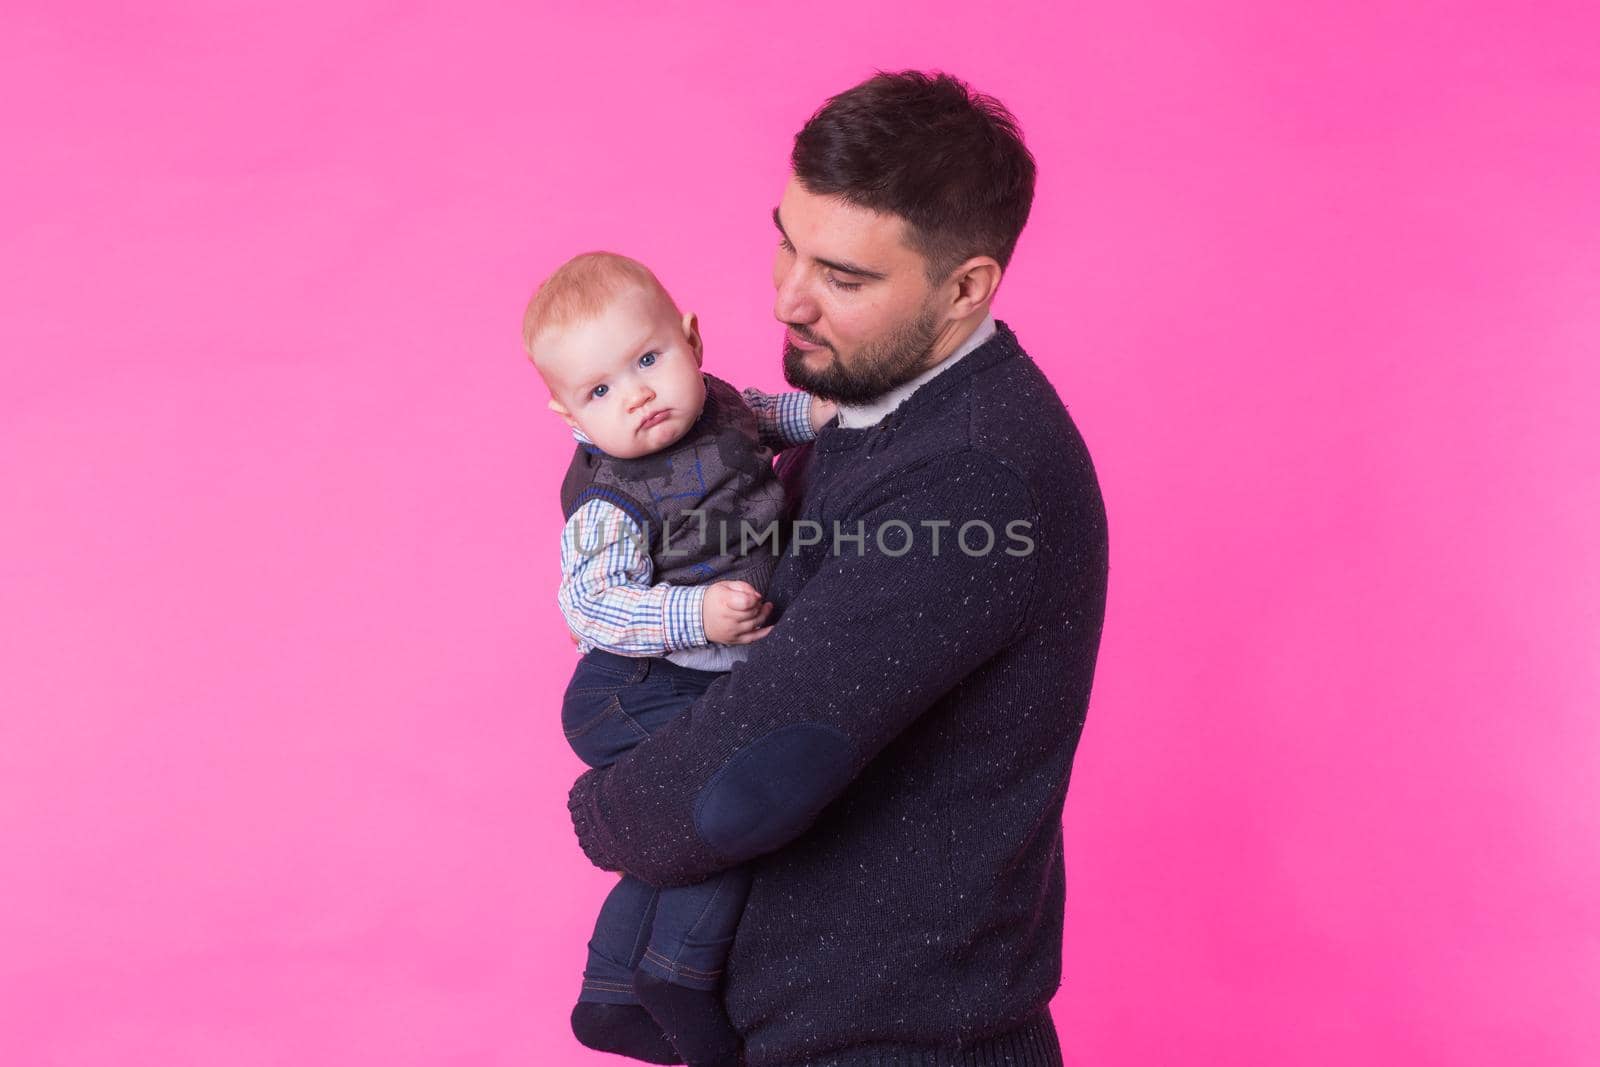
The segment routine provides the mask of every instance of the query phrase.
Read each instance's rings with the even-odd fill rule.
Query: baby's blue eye
[[[642,367],[648,367],[653,365],[656,361],[657,357],[657,353],[653,352],[648,352],[641,356],[638,363]]]
[[[595,398],[603,397],[609,391],[609,386],[603,384],[597,386],[592,390],[590,395]]]

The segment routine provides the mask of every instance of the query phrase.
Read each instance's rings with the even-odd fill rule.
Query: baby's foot
[[[571,1026],[574,1034],[581,1043],[595,1050],[619,1054],[651,1063],[672,1065],[685,1063],[645,1007],[635,1004],[616,1004],[579,1001],[571,1013]]]
[[[700,990],[668,983],[642,970],[634,971],[633,984],[635,993],[676,1049],[692,1067],[738,1067],[740,1039],[727,1017],[719,993],[714,990]]]

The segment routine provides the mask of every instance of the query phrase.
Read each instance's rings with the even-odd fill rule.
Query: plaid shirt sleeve
[[[707,586],[678,586],[667,583],[651,584],[653,570],[642,528],[617,507],[600,499],[583,504],[566,523],[561,535],[562,578],[557,599],[570,630],[578,637],[581,653],[596,648],[627,656],[659,656],[673,651],[707,644],[702,609]]]
[[[741,395],[756,416],[760,438],[763,444],[777,451],[814,440],[817,435],[811,424],[812,395],[802,391],[795,391],[769,394],[753,387],[744,389]]]

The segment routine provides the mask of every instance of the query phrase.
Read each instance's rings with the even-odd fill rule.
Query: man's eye
[[[794,248],[789,239],[785,236],[780,239],[780,248],[787,252],[794,253]]]
[[[830,274],[826,276],[827,284],[836,289],[846,291],[852,291],[860,289],[864,283],[849,283],[838,280],[834,275]]]
[[[591,392],[590,396],[594,398],[601,398],[610,390],[608,385],[603,384],[595,387]]]
[[[657,352],[648,352],[641,356],[638,362],[641,367],[648,367],[653,365],[657,359]]]

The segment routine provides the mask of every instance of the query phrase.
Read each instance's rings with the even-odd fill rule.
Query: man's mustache
[[[786,327],[793,333],[807,343],[825,347],[832,351],[832,346],[823,339],[814,336],[808,329],[795,324],[785,323]]]

